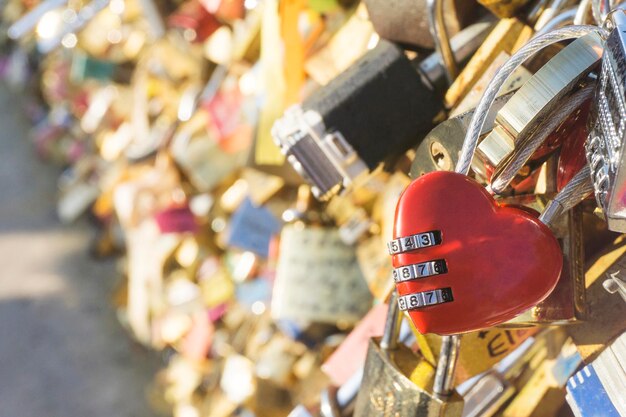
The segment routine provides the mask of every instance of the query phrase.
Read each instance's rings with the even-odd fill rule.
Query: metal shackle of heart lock
[[[559,193],[539,218],[522,209],[499,205],[493,197],[481,184],[466,176],[484,121],[481,117],[485,116],[500,87],[511,72],[533,53],[549,44],[568,39],[597,34],[598,28],[589,26],[574,26],[550,32],[531,41],[507,62],[496,75],[487,89],[476,111],[464,143],[456,173],[443,171],[429,173],[413,181],[401,196],[397,204],[394,228],[394,239],[388,245],[392,257],[400,310],[407,311],[417,329],[422,333],[453,335],[490,327],[509,320],[545,299],[554,288],[560,276],[562,265],[562,254],[559,244],[547,225],[557,215],[572,207],[592,192],[588,167],[583,168]]]

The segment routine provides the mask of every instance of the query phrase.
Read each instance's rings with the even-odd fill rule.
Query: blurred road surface
[[[29,122],[22,113],[19,96],[0,85],[0,417],[140,417],[154,415],[147,404],[145,392],[159,365],[157,358],[132,342],[118,323],[110,303],[110,297],[117,277],[113,261],[94,261],[88,257],[87,246],[92,232],[87,224],[68,226],[61,225],[55,216],[56,180],[60,171],[37,160],[28,136]]]

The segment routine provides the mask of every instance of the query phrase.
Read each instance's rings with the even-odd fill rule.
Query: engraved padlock
[[[326,220],[320,210],[314,210],[311,205],[316,203],[311,194],[309,186],[301,185],[298,191],[298,203],[295,209],[286,210],[282,218],[289,223],[283,227],[280,237],[279,253],[273,292],[271,309],[273,318],[281,320],[289,320],[304,324],[319,323],[353,325],[361,319],[371,307],[372,297],[358,264],[354,247],[347,245],[342,241],[337,228]]]
[[[623,31],[626,27],[626,16],[624,10],[617,10],[611,14],[607,22],[613,28],[607,38],[603,55],[601,72],[590,117],[589,123],[591,130],[586,145],[586,153],[588,162],[591,167],[596,199],[606,218],[610,230],[621,232],[626,232],[626,169],[625,157],[623,149],[626,138],[626,103],[624,90],[626,73],[624,66],[626,58],[626,35]]]
[[[454,391],[447,399],[435,395],[434,367],[422,357],[397,340],[402,317],[393,292],[391,299],[383,337],[370,340],[362,384],[355,405],[354,417],[377,417],[391,415],[416,416],[461,416],[463,408],[463,399]]]
[[[529,328],[519,329],[509,329],[491,328],[480,331],[463,334],[463,343],[458,354],[458,361],[456,367],[454,383],[456,385],[463,383],[490,369],[522,345],[536,333],[536,329]],[[442,338],[434,334],[428,334],[422,335],[416,334],[417,342],[423,355],[433,362],[438,358],[442,343]],[[431,357],[424,352],[430,352]]]

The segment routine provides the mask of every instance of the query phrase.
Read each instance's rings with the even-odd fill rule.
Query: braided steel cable
[[[561,214],[572,208],[583,200],[595,190],[591,181],[591,171],[589,165],[585,165],[555,197],[552,201],[550,201],[538,219],[549,226],[553,220]]]
[[[490,188],[496,194],[502,193],[518,172],[551,133],[588,99],[592,97],[594,90],[595,84],[590,84],[573,94],[568,100],[553,111],[526,143],[515,149],[504,168],[493,176]]]
[[[494,77],[489,84],[478,105],[470,123],[456,168],[456,172],[467,175],[469,171],[472,159],[479,140],[480,133],[483,128],[489,109],[493,103],[500,89],[508,77],[527,59],[536,52],[552,44],[565,40],[578,38],[591,33],[597,33],[605,39],[607,35],[606,30],[595,26],[587,25],[580,25],[578,26],[569,26],[552,31],[531,40],[516,53],[499,69]]]

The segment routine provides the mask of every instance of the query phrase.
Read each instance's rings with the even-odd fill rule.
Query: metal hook
[[[454,386],[454,379],[460,348],[461,335],[454,335],[452,336],[446,336],[442,338],[442,343],[438,362],[435,377],[433,389],[434,394],[441,398],[449,397],[452,394]]]
[[[453,53],[445,23],[443,5],[443,0],[427,0],[429,15],[430,30],[434,41],[435,47],[441,58],[445,69],[448,84],[452,84],[458,75],[458,67]]]

